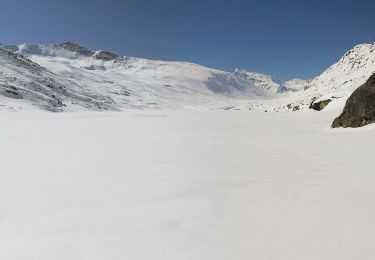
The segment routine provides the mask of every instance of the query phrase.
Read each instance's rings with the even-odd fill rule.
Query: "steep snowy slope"
[[[130,57],[121,57],[113,53],[102,51],[94,52],[73,42],[67,42],[59,45],[31,45],[7,46],[10,50],[25,56],[56,74],[72,81],[82,88],[104,96],[113,101],[117,107],[136,108],[178,108],[182,107],[209,108],[228,106],[235,104],[238,99],[248,100],[253,99],[269,99],[276,95],[280,84],[273,81],[270,76],[238,70],[233,73],[226,72],[208,68],[195,64],[184,62],[172,62],[156,61]]]
[[[308,86],[308,93],[310,93],[318,98],[341,97],[346,97],[351,94],[354,90],[367,81],[367,80],[375,71],[375,43],[373,44],[366,44],[358,45],[348,52],[335,64],[329,68],[318,77],[313,80]]]
[[[108,109],[113,101],[101,95],[93,93],[87,89],[83,89],[72,81],[68,80],[64,77],[57,75],[22,56],[14,53],[0,46],[0,107],[4,109],[13,108],[23,108],[32,105],[45,109],[53,111],[61,111],[70,107],[77,107],[97,110]]]
[[[373,44],[362,44],[355,47],[349,51],[335,64],[330,67],[319,76],[314,79],[305,86],[304,91],[300,91],[286,98],[274,100],[270,102],[263,102],[261,105],[257,104],[250,107],[254,109],[258,108],[271,110],[286,110],[297,106],[301,109],[307,109],[313,100],[319,101],[327,99],[331,99],[333,101],[328,106],[343,106],[346,100],[353,91],[364,83],[375,71],[375,43]]]
[[[245,70],[240,68],[236,68],[234,74],[239,77],[245,79],[248,83],[256,86],[259,88],[275,94],[279,91],[282,84],[281,82],[272,77],[272,76],[254,72],[249,72]]]
[[[243,78],[247,80],[250,84],[255,85],[259,88],[264,89],[268,92],[273,94],[291,92],[295,92],[303,90],[309,83],[311,81],[296,78],[283,82],[269,75],[253,72],[249,72],[243,69],[237,68],[234,73],[235,75]],[[274,96],[277,97],[277,95]]]

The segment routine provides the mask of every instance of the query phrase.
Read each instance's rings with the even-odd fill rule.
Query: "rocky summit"
[[[367,82],[354,91],[347,101],[344,108],[342,113],[339,117],[335,119],[332,125],[333,128],[337,128],[341,127],[345,128],[350,127],[359,127],[370,124],[375,122],[375,74],[373,74],[368,80]]]
[[[119,55],[116,54],[108,51],[104,51],[100,50],[101,51],[97,51],[93,56],[95,59],[107,61],[115,60],[119,58]]]
[[[78,44],[70,41],[68,41],[60,44],[60,48],[61,47],[69,51],[75,52],[85,56],[90,56],[94,55],[94,52],[93,52],[89,49]]]

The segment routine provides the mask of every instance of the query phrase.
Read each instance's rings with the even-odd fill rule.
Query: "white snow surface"
[[[339,111],[281,113],[266,113],[243,111],[152,111],[72,113],[24,112],[13,113],[1,112],[0,189],[0,258],[10,260],[30,259],[47,260],[110,260],[127,259],[138,260],[161,259],[166,260],[219,259],[328,260],[372,260],[375,254],[375,206],[375,178],[371,156],[374,148],[368,143],[375,138],[374,125],[354,130],[333,130],[328,127],[332,119]]]

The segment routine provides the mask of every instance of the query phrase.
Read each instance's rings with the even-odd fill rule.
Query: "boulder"
[[[326,99],[328,100],[324,100],[317,102],[313,101],[310,105],[309,108],[314,110],[319,111],[323,110],[332,100],[333,99]]]
[[[343,110],[342,114],[333,121],[332,128],[344,127],[342,128],[351,127],[361,127],[365,125],[370,124],[375,122],[375,73],[367,81],[367,82],[354,91],[347,101]]]

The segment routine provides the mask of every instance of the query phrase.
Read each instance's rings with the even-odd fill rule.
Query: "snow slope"
[[[322,93],[324,94],[339,93],[351,94],[354,90],[364,83],[375,71],[375,43],[373,44],[362,44],[355,47],[344,55],[337,63],[333,65],[312,81],[308,86],[310,92]]]
[[[309,84],[310,80],[305,80],[296,78],[283,82],[269,75],[253,72],[249,72],[243,69],[237,68],[234,73],[235,74],[246,79],[251,84],[257,85],[260,88],[262,88],[270,92],[275,94],[279,93],[294,92],[301,91]],[[278,95],[274,95],[273,97],[278,97]]]
[[[258,86],[258,87],[275,94],[279,91],[281,84],[278,80],[272,77],[272,76],[254,72],[249,72],[245,70],[240,68],[236,68],[234,73],[235,75],[244,79],[250,83],[248,84],[252,84]]]
[[[302,109],[308,109],[311,102],[315,99],[318,101],[330,98],[333,100],[329,107],[336,106],[342,108],[346,100],[354,90],[366,82],[369,77],[375,72],[375,43],[371,44],[363,44],[356,46],[350,50],[336,63],[323,72],[322,74],[315,78],[304,87],[305,90],[297,92],[283,99],[277,99],[270,102],[262,102],[262,105],[257,104],[252,106],[254,108],[274,110],[278,111],[283,110],[287,110],[291,107],[298,106]]]
[[[73,82],[60,75],[57,75],[35,63],[24,57],[16,54],[0,46],[0,100],[2,109],[16,109],[31,105],[35,105],[42,108],[53,111],[61,111],[68,105],[72,107],[78,106],[82,109],[91,109],[98,110],[107,109],[112,102],[111,100],[97,93],[93,93],[88,89],[83,89]]]
[[[369,77],[375,70],[375,44],[365,44],[359,45],[350,50],[337,62],[317,77],[312,80],[293,79],[285,82],[281,82],[268,75],[251,72],[241,69],[236,69],[233,73],[221,71],[186,62],[174,62],[156,61],[130,57],[123,57],[116,54],[104,51],[93,51],[72,42],[67,42],[62,44],[6,46],[16,54],[10,53],[0,56],[3,60],[2,64],[8,64],[12,56],[25,61],[26,59],[15,54],[23,55],[34,62],[23,71],[24,77],[18,80],[23,87],[25,81],[31,82],[44,80],[45,77],[53,80],[73,94],[65,95],[43,91],[37,93],[45,96],[39,105],[38,101],[33,102],[42,107],[46,107],[52,110],[63,110],[86,108],[95,109],[126,109],[130,108],[145,109],[151,108],[164,109],[192,108],[201,110],[218,109],[242,109],[276,111],[307,109],[313,100],[334,99],[330,106],[342,107],[347,97]],[[30,70],[30,66],[39,66],[39,70],[50,75],[43,75],[41,80],[32,75],[28,80],[26,71]],[[18,74],[21,70],[14,70],[12,74],[4,76],[9,78]],[[8,99],[3,99],[9,102],[9,93],[3,92]],[[35,96],[36,89],[28,87]],[[50,101],[52,94],[57,100]],[[18,63],[17,68],[25,65]],[[53,102],[52,106],[44,103]],[[18,83],[11,85],[17,88]],[[30,95],[25,95],[29,101]],[[26,65],[32,63],[27,60]],[[60,104],[57,109],[55,103]],[[75,100],[71,100],[74,95]]]
[[[278,95],[280,84],[270,76],[257,73],[252,73],[238,69],[233,73],[226,72],[208,68],[195,64],[184,62],[173,62],[155,61],[130,57],[121,57],[112,53],[101,51],[94,52],[70,42],[59,45],[32,45],[6,46],[11,50],[18,54],[24,55],[34,62],[39,64],[56,74],[72,81],[83,89],[88,90],[104,96],[113,101],[120,108],[180,108],[184,107],[207,108],[223,107],[235,104],[239,100],[268,99]]]
[[[121,259],[144,260],[157,259],[170,260],[183,259],[228,260],[258,259],[287,260],[295,259],[314,260],[372,260],[375,254],[375,213],[374,202],[375,196],[372,152],[374,147],[368,143],[375,138],[373,126],[357,130],[329,130],[330,121],[338,111],[323,111],[319,113],[258,113],[245,111],[175,112],[134,111],[119,113],[0,113],[2,125],[0,159],[0,258],[10,260],[30,259],[47,260],[117,260]]]

